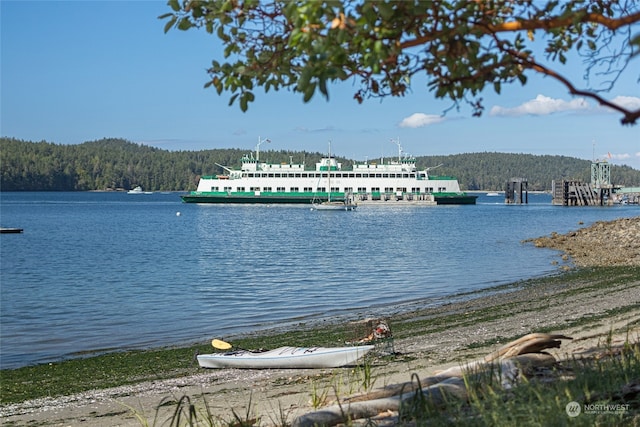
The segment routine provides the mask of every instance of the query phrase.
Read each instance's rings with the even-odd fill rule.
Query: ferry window
[[[291,178],[295,176],[296,175],[292,173],[288,173],[287,176],[287,177]]]
[[[277,187],[277,191],[280,192],[284,192],[286,191],[285,188],[286,187]]]
[[[318,187],[317,190],[319,192],[326,192],[326,188],[324,187]]]
[[[386,187],[385,190],[385,192],[393,192],[393,188],[391,187]]]
[[[272,190],[272,188],[270,187],[265,187],[264,186],[263,191],[267,192],[271,192]]]
[[[378,173],[376,174],[375,175],[376,178],[381,178],[381,175],[383,174]]]
[[[301,174],[297,173],[296,172],[295,177],[299,178],[300,176],[301,178]]]
[[[366,193],[366,187],[359,187],[358,189],[358,193]]]
[[[426,190],[427,193],[432,193],[433,191],[433,187],[427,187]]]
[[[318,178],[322,177],[322,174],[318,173],[315,173],[315,177]]]
[[[214,192],[219,191],[219,187],[215,186],[216,187],[211,187],[211,191]]]
[[[380,192],[380,188],[378,187],[372,187],[371,191],[374,192]]]
[[[254,174],[253,173],[249,173],[248,176],[249,177],[254,177]]]
[[[332,187],[331,190],[331,192],[339,192],[339,187]]]
[[[237,190],[239,192],[243,192],[245,191],[245,187],[238,187]]]
[[[439,187],[438,190],[439,192],[443,192],[447,189],[444,187]]]
[[[353,192],[353,188],[351,187],[345,187],[345,192]]]
[[[310,187],[305,187],[304,190],[304,192],[313,192],[313,189]]]
[[[363,178],[368,178],[369,176],[369,174],[367,173],[365,173],[363,174],[362,175]]]
[[[290,192],[299,192],[299,188],[297,187],[291,187],[290,190]]]
[[[274,176],[278,178],[282,177],[281,176],[281,174],[279,173],[275,173]]]
[[[362,177],[362,174],[361,173],[357,173],[356,172],[355,177],[358,178]]]
[[[232,187],[224,187],[224,191],[226,192],[230,192],[232,191]]]
[[[421,193],[420,192],[420,188],[412,188],[412,193],[417,194]]]
[[[273,178],[274,176],[274,174],[273,173],[269,173],[268,176],[268,177]]]
[[[404,179],[405,178],[409,178],[409,174],[403,174]]]
[[[258,187],[250,187],[250,191],[254,192],[256,191],[260,191],[260,188]]]
[[[416,175],[414,174],[410,174],[409,177],[412,178],[416,178]]]
[[[383,174],[383,178],[389,178],[389,174]]]

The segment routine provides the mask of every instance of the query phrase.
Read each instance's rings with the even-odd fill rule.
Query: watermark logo
[[[629,404],[585,404],[582,409],[585,414],[602,414],[606,413],[611,414],[620,414],[625,413],[629,411]]]
[[[565,409],[568,416],[572,418],[577,416],[580,415],[581,411],[581,406],[578,402],[572,401],[566,405]]]
[[[599,414],[621,414],[629,411],[629,404],[585,404],[583,405],[575,401],[571,401],[566,405],[565,410],[568,416],[572,418],[579,416],[581,413],[590,415]]]

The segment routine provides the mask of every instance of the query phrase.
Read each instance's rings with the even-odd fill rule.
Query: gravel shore
[[[413,373],[422,377],[486,354],[513,338],[544,329],[575,338],[552,353],[558,358],[571,357],[587,352],[608,340],[618,343],[631,339],[637,341],[640,336],[640,280],[634,267],[631,276],[609,286],[604,293],[602,285],[588,279],[568,284],[561,278],[521,287],[515,285],[500,292],[479,294],[474,298],[437,307],[399,315],[391,320],[392,326],[422,317],[447,319],[447,328],[413,331],[410,338],[395,339],[394,346],[398,356],[390,360],[386,358],[374,360],[372,371],[376,387],[408,381]],[[338,370],[205,370],[195,375],[175,379],[93,391],[69,396],[41,399],[0,407],[3,426],[21,425],[62,426],[80,425],[101,427],[112,426],[142,426],[147,419],[148,425],[161,424],[171,415],[172,405],[157,406],[164,401],[175,401],[187,395],[200,406],[204,397],[212,412],[225,421],[233,418],[232,410],[243,418],[248,413],[259,417],[262,425],[282,425],[285,418],[289,423],[297,416],[312,410],[311,399],[315,387],[339,377],[347,378],[346,384],[354,384],[353,369],[346,368]],[[640,266],[640,217],[595,224],[564,235],[555,234],[523,243],[560,250],[565,262],[581,267],[596,266]],[[342,397],[357,390],[341,389]],[[482,317],[478,313],[489,312],[493,315]]]
[[[620,219],[608,222],[597,222],[590,227],[584,228],[565,234],[554,233],[550,236],[536,238],[530,240],[537,246],[563,251],[565,259],[570,257],[572,262],[578,266],[629,266],[640,265],[640,217]]]

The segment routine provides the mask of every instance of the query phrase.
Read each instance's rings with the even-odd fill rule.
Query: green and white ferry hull
[[[304,163],[299,164],[293,163],[274,164],[261,162],[251,154],[242,157],[240,171],[219,165],[227,172],[223,175],[201,176],[197,190],[181,197],[184,203],[263,204],[311,204],[315,202],[345,200],[358,204],[397,204],[401,203],[427,205],[460,204],[475,204],[477,196],[461,192],[457,179],[449,176],[429,176],[428,169],[416,170],[415,158],[398,156],[398,160],[355,164],[347,170],[332,156],[323,158],[315,165],[315,169],[306,169]],[[332,188],[326,188],[329,182]]]
[[[211,191],[207,192],[193,191],[186,195],[180,196],[185,203],[227,203],[250,204],[311,204],[314,197],[314,193],[300,194],[294,194],[283,192],[229,192]],[[315,198],[323,200],[320,196]],[[324,196],[324,202],[328,198]]]

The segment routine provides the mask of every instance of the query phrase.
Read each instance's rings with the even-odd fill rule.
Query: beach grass
[[[447,393],[443,399],[433,399],[419,387],[401,406],[395,418],[384,420],[384,425],[431,426],[561,426],[565,425],[586,426],[640,425],[640,346],[636,337],[626,341],[622,347],[613,347],[610,341],[603,342],[599,352],[587,358],[576,358],[564,361],[551,368],[518,376],[518,381],[505,383],[504,376],[491,370],[480,374],[468,372],[464,377],[465,398]],[[252,411],[251,396],[244,412],[225,418],[210,412],[206,397],[194,398],[185,395],[171,402],[170,416],[165,420],[156,413],[153,424],[140,415],[141,425],[168,425],[173,427],[205,425],[215,427],[262,425],[260,415]],[[370,390],[368,385],[361,382],[362,377],[357,373],[352,378],[330,378],[328,382],[335,396]],[[312,409],[320,411],[330,398],[328,386],[316,387],[314,382],[312,389]],[[281,407],[276,419],[270,419],[269,425],[288,427],[294,422]],[[378,425],[375,420],[349,420],[342,425]],[[357,368],[365,371],[368,365],[364,363]]]
[[[4,405],[34,399],[74,394],[85,391],[193,375],[201,371],[195,358],[197,353],[210,353],[213,349],[207,342],[177,347],[113,352],[38,365],[0,371],[0,404]],[[447,306],[432,307],[396,314],[388,318],[396,339],[419,336],[446,329],[452,325],[473,324],[499,319],[507,320],[516,313],[534,309],[531,305],[512,302],[505,296],[535,290],[542,294],[548,289],[553,289],[557,299],[567,298],[588,288],[592,291],[604,292],[640,277],[640,267],[600,267],[578,269],[560,274],[518,282],[482,291],[471,292],[456,296],[457,300],[474,301],[480,298],[490,298],[498,295],[506,302],[486,308],[474,308],[472,303],[462,312],[448,310]],[[321,324],[301,324],[282,331],[240,336],[233,340],[233,344],[241,348],[273,348],[285,345],[310,346],[337,346],[353,339],[353,325],[328,321]],[[638,309],[638,301],[630,301],[616,309],[621,312]],[[489,343],[469,341],[469,348]],[[611,312],[598,315],[604,320]],[[587,320],[573,319],[574,325]],[[498,337],[502,341],[516,337]],[[563,326],[556,323],[554,329]],[[590,321],[598,320],[591,316]]]
[[[409,404],[403,406],[399,415],[402,424],[440,426],[448,425],[461,426],[558,426],[565,425],[588,426],[638,425],[640,421],[640,397],[637,390],[640,373],[640,347],[637,341],[633,344],[629,341],[621,348],[613,348],[604,343],[602,350],[597,357],[568,360],[539,376],[521,377],[518,383],[505,388],[496,375],[489,374],[473,378],[466,378],[465,384],[469,395],[466,400],[451,398],[436,403],[426,398],[415,399]]]

